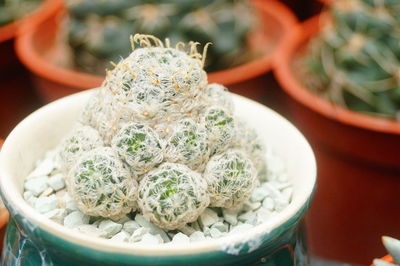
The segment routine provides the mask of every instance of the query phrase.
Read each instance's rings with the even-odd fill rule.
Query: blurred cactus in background
[[[394,262],[394,264],[385,261],[380,259],[374,259],[373,264],[376,266],[387,266],[400,265],[400,241],[391,237],[383,236],[382,241],[386,249],[391,256]]]
[[[39,0],[0,0],[0,26],[5,25],[14,21],[20,18],[37,7],[43,1]]]
[[[130,54],[131,48],[127,39],[132,34],[138,33],[155,35],[162,39],[169,38],[173,45],[180,41],[185,42],[196,40],[205,45],[208,41],[213,43],[209,50],[206,65],[206,71],[214,71],[228,68],[245,62],[251,59],[251,54],[246,47],[246,41],[251,31],[255,26],[256,21],[254,12],[248,2],[244,0],[220,0],[216,1],[206,0],[199,1],[167,0],[158,1],[146,0],[68,0],[69,18],[66,24],[68,43],[73,53],[73,66],[79,70],[90,73],[104,75],[104,68],[109,68],[109,61],[119,62],[121,57],[125,57]]]
[[[312,42],[310,50],[305,62],[307,75],[305,80],[307,87],[336,104],[343,106],[352,110],[374,115],[382,116],[400,121],[400,1],[396,0],[334,0],[330,8],[330,22],[323,27],[318,37]]]

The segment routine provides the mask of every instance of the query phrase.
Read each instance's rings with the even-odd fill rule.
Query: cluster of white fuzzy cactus
[[[208,84],[207,76],[203,69],[204,55],[196,50],[197,43],[179,44],[174,48],[151,36],[136,35],[132,40],[133,51],[130,56],[116,64],[114,69],[108,72],[106,80],[89,101],[83,112],[79,125],[62,141],[59,151],[67,177],[68,192],[77,203],[78,207],[84,214],[117,219],[133,210],[142,213],[145,219],[165,229],[176,229],[196,220],[206,207],[239,208],[250,196],[266,168],[263,145],[254,130],[249,128],[233,114],[233,102],[225,87],[218,84]],[[141,47],[135,48],[135,44]]]

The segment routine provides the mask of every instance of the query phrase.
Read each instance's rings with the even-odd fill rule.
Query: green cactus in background
[[[312,41],[308,55],[305,60],[306,77],[305,82],[310,89],[334,103],[359,112],[386,117],[400,121],[400,2],[395,0],[334,0],[330,8],[331,23],[325,26],[317,38]]]
[[[380,259],[374,259],[373,264],[376,266],[389,266],[400,265],[400,241],[391,237],[383,236],[382,241],[386,249],[393,259],[395,264],[390,263],[382,260]]]
[[[245,62],[250,59],[251,54],[246,47],[246,41],[251,31],[255,26],[256,21],[254,12],[246,0],[193,1],[171,0],[156,1],[152,0],[117,0],[113,1],[99,0],[68,0],[69,18],[67,25],[68,41],[74,55],[74,67],[89,73],[104,74],[104,69],[108,68],[110,61],[119,62],[121,57],[129,55],[131,48],[127,40],[128,36],[135,33],[150,34],[155,35],[162,39],[169,38],[172,44],[194,40],[204,44],[210,42],[214,44],[209,50],[209,55],[206,67],[206,71],[214,71],[228,68]]]
[[[43,1],[39,0],[0,0],[0,26],[2,26],[12,22],[22,17],[39,6],[39,4]]]

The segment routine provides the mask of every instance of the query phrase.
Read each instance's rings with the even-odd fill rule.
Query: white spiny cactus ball
[[[101,147],[93,150],[81,156],[78,162],[72,167],[67,180],[67,185],[68,191],[71,196],[76,202],[79,209],[84,213],[88,215],[105,217],[117,219],[130,212],[136,205],[137,189],[138,185],[133,176],[111,148],[107,147]]]
[[[195,221],[209,204],[209,196],[207,193],[207,184],[200,174],[191,170],[186,165],[171,163],[164,163],[158,168],[150,172],[140,181],[138,205],[143,213],[144,217],[153,223],[163,228],[171,230],[179,228],[183,226],[187,223]]]
[[[205,126],[209,136],[209,141],[211,150],[211,154],[220,153],[226,150],[235,138],[236,134],[236,128],[233,116],[229,114],[227,110],[220,107],[209,107],[205,112],[203,119]]]
[[[229,208],[238,208],[249,198],[256,183],[257,176],[252,163],[242,151],[236,150],[229,150],[224,153],[218,155],[214,155],[210,160],[207,165],[204,173],[204,177],[208,184],[208,191],[210,196],[211,206]]]
[[[104,145],[103,141],[98,132],[98,131],[89,126],[83,125],[78,124],[62,141],[60,145],[59,152],[59,156],[63,165],[64,169],[69,169],[76,160],[84,153],[99,147],[105,146]]]
[[[204,58],[196,51],[196,44],[192,44],[187,51],[178,45],[177,49],[166,47],[152,36],[139,35],[135,40],[143,47],[134,50],[130,56],[120,61],[113,70],[109,71],[103,84],[88,102],[79,121],[86,126],[80,128],[85,132],[75,131],[64,141],[62,157],[68,158],[69,162],[77,161],[69,172],[67,183],[69,193],[76,201],[80,210],[87,215],[117,218],[129,213],[138,203],[139,210],[147,220],[166,230],[176,229],[196,220],[206,207],[238,208],[248,199],[257,182],[257,174],[265,170],[264,148],[255,131],[239,121],[233,112],[234,108],[230,94],[224,86],[217,84],[207,84],[207,76],[203,70]],[[77,139],[79,153],[75,153],[65,143],[73,142]],[[141,180],[138,193],[136,180]]]
[[[208,137],[204,127],[200,124],[196,124],[193,120],[189,119],[181,120],[175,125],[171,136],[167,139],[165,155],[167,161],[171,162],[175,162],[187,165],[190,168],[201,172],[209,158],[210,150],[208,146]]]
[[[149,171],[162,162],[163,158],[163,149],[161,145],[161,141],[154,131],[149,127],[145,125],[133,122],[130,122],[123,126],[114,137],[112,140],[112,149],[117,152],[120,157],[131,169],[135,175],[139,176]]]

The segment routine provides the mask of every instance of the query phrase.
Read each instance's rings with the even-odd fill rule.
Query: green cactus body
[[[79,69],[91,73],[104,74],[104,69],[108,67],[110,61],[118,62],[120,58],[128,56],[130,52],[130,47],[126,41],[128,36],[135,33],[156,35],[161,39],[169,38],[172,44],[194,40],[204,44],[210,42],[214,44],[209,50],[210,55],[207,65],[207,71],[214,71],[228,68],[250,60],[252,55],[248,51],[247,40],[251,30],[255,28],[257,23],[255,12],[246,0],[198,1],[166,0],[161,1],[143,0],[94,1],[90,0],[68,0],[69,17],[66,30],[69,44],[74,54],[74,65]]]
[[[12,22],[22,17],[32,11],[39,6],[42,1],[40,0],[0,0],[0,26],[2,26]]]
[[[341,0],[332,2],[331,11],[332,22],[324,28],[319,36],[312,41],[308,56],[305,61],[307,78],[304,79],[307,86],[311,89],[334,103],[356,111],[399,120],[400,100],[400,80],[399,76],[400,44],[400,39],[397,33],[400,29],[400,6],[397,1],[387,0],[378,1],[366,0]]]
[[[68,191],[71,196],[76,202],[79,209],[84,213],[88,215],[106,217],[113,219],[118,219],[132,210],[136,208],[137,183],[129,171],[120,160],[111,148],[106,147],[93,150],[86,154],[82,155],[77,163],[71,168],[67,181],[67,185]]]
[[[207,131],[209,136],[209,141],[211,149],[211,154],[220,153],[226,150],[235,138],[236,134],[236,129],[234,120],[232,116],[225,109],[217,107],[212,107],[206,110],[203,118],[205,125]]]
[[[150,127],[140,124],[131,122],[122,127],[118,133],[114,137],[112,141],[112,147],[118,154],[127,164],[135,175],[139,176],[149,171],[163,161],[163,150],[160,140],[156,134]]]
[[[234,105],[231,96],[226,87],[220,84],[214,83],[210,84],[206,87],[205,96],[206,94],[205,100],[210,106],[214,106],[221,107],[228,111],[229,114],[233,114],[234,109]]]
[[[207,193],[207,185],[205,181],[201,176],[184,165],[171,163],[164,163],[158,168],[150,172],[140,181],[138,205],[145,218],[162,228],[170,230],[176,229],[182,227],[187,223],[195,221],[209,204],[209,197]]]
[[[203,125],[198,125],[192,120],[186,119],[181,121],[174,127],[174,131],[166,143],[166,148],[165,153],[166,161],[180,163],[186,165],[192,169],[200,172],[203,170],[206,163],[209,158],[209,151],[207,134],[202,126]]]
[[[222,154],[213,156],[208,163],[203,175],[207,182],[208,186],[208,190],[210,197],[210,206],[216,207],[233,208],[238,208],[249,198],[256,183],[257,176],[252,163],[243,152],[236,150],[229,150]]]
[[[59,152],[59,156],[65,169],[69,169],[79,158],[83,154],[96,148],[104,146],[103,140],[99,134],[96,130],[89,126],[81,125],[77,125],[67,137],[65,137],[60,145]]]

